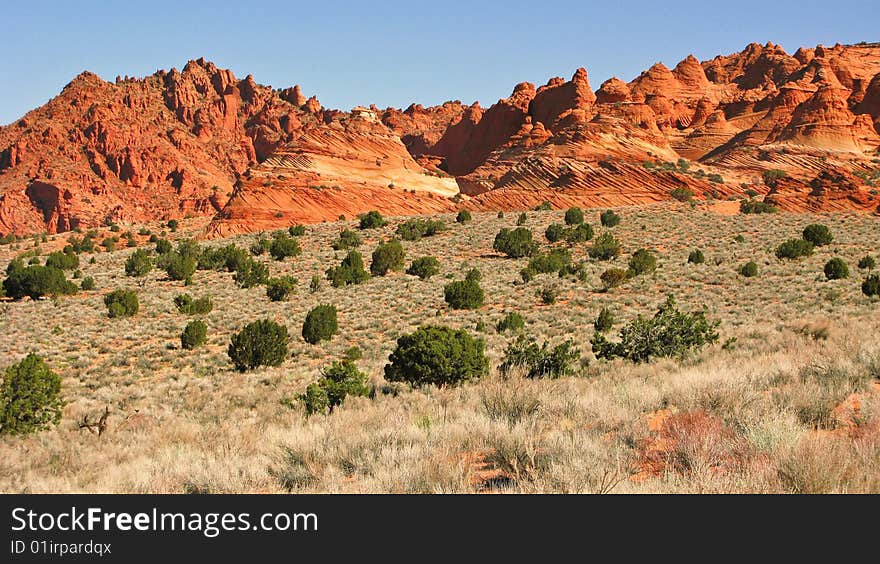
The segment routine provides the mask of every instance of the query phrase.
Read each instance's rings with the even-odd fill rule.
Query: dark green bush
[[[136,292],[130,290],[118,289],[104,296],[104,302],[108,312],[108,317],[112,318],[127,317],[133,316],[137,314],[139,310],[139,302]]]
[[[359,247],[362,243],[360,236],[356,232],[349,229],[344,229],[339,235],[337,239],[331,245],[334,250],[345,250]]]
[[[284,235],[273,238],[269,249],[269,253],[276,261],[281,261],[289,257],[299,256],[302,252],[298,240]]]
[[[880,296],[880,274],[871,274],[866,277],[861,286],[861,289],[864,294],[870,297],[873,296]]]
[[[532,232],[526,228],[520,227],[512,230],[505,228],[501,229],[494,239],[493,245],[493,249],[504,254],[510,258],[518,258],[530,256],[537,250],[537,245],[532,239]]]
[[[292,276],[280,276],[282,277],[268,279],[266,285],[266,293],[270,301],[286,301],[291,294],[295,293],[295,289],[298,282],[296,278]]]
[[[240,332],[233,335],[227,352],[236,369],[243,372],[261,366],[278,366],[284,361],[288,354],[288,332],[286,327],[267,319],[253,322],[245,326]]]
[[[353,361],[345,360],[340,362],[335,362],[329,367],[322,370],[321,378],[308,386],[305,393],[298,396],[297,399],[302,402],[307,415],[322,413],[328,409],[331,414],[336,406],[341,405],[348,396],[359,397],[369,397],[371,393],[367,375],[359,371]]]
[[[204,344],[207,340],[207,326],[202,320],[194,320],[187,324],[180,336],[182,349],[191,350]]]
[[[156,253],[160,256],[171,252],[173,248],[171,244],[168,240],[164,239],[159,239],[156,243]]]
[[[232,244],[221,247],[209,247],[204,249],[200,254],[197,263],[197,269],[202,270],[208,270],[234,272],[252,260],[247,251]]]
[[[166,226],[173,232],[177,230],[179,226],[179,224],[178,220],[174,219],[172,219],[167,222]]]
[[[363,257],[356,251],[350,251],[342,261],[339,267],[331,268],[326,271],[327,278],[330,280],[333,287],[340,287],[352,284],[359,284],[369,279],[370,275],[364,268]]]
[[[824,267],[824,273],[827,280],[834,280],[847,278],[849,275],[848,265],[844,260],[838,257],[836,257],[829,260]]]
[[[581,357],[579,350],[571,339],[567,340],[551,349],[546,340],[540,347],[534,338],[520,333],[515,340],[508,344],[503,361],[498,367],[501,374],[507,376],[515,369],[522,370],[528,378],[557,378],[574,374]]]
[[[56,268],[60,270],[74,270],[78,268],[80,264],[79,258],[72,250],[72,248],[67,247],[71,249],[69,252],[64,252],[56,251],[49,254],[46,259],[44,266]]]
[[[591,225],[586,223],[583,223],[566,230],[564,234],[566,241],[571,244],[588,241],[592,239],[595,234]]]
[[[322,287],[321,279],[319,275],[316,274],[312,276],[310,282],[309,289],[311,293],[317,292]]]
[[[338,332],[337,313],[336,307],[332,305],[323,304],[315,307],[309,311],[305,319],[302,330],[302,336],[305,341],[311,344],[316,344],[322,340],[329,340]]]
[[[426,256],[414,260],[411,264],[406,273],[411,275],[418,276],[420,279],[425,280],[439,273],[440,269],[440,264],[436,257],[430,256]]]
[[[138,249],[125,261],[125,274],[128,276],[142,277],[151,271],[153,267],[153,263],[149,254],[144,249]]]
[[[738,272],[741,276],[746,277],[754,277],[758,275],[758,265],[753,261],[749,261],[741,266]]]
[[[404,266],[405,256],[405,252],[400,241],[395,238],[385,243],[380,243],[373,252],[370,270],[371,274],[375,276],[384,276],[387,272],[401,270]]]
[[[645,274],[653,272],[656,268],[657,259],[651,252],[644,248],[640,248],[634,252],[629,261],[627,275],[631,277]]]
[[[683,202],[688,202],[692,200],[694,193],[689,189],[685,187],[676,187],[669,192],[669,195],[676,200]]]
[[[705,256],[701,250],[694,250],[689,253],[687,261],[690,264],[703,264],[705,261]]]
[[[607,308],[603,307],[594,323],[594,330],[601,333],[609,331],[613,327],[614,319],[612,312]]]
[[[174,304],[179,312],[188,315],[203,315],[211,312],[213,308],[213,304],[210,296],[205,296],[195,299],[188,294],[180,294],[174,298]]]
[[[456,219],[456,223],[466,223],[472,221],[471,213],[467,210],[462,210],[457,213]]]
[[[776,213],[779,210],[774,206],[766,202],[752,199],[745,199],[740,201],[740,212],[744,214]]]
[[[530,259],[527,268],[536,273],[543,274],[545,273],[556,272],[571,264],[572,260],[570,252],[566,249],[551,249],[549,253],[536,255]]]
[[[10,263],[11,270],[3,285],[3,289],[6,296],[17,300],[27,296],[34,299],[46,296],[56,296],[76,293],[77,287],[74,283],[67,280],[63,271],[57,268],[35,265],[20,268]]]
[[[538,293],[538,296],[541,300],[543,304],[547,305],[551,305],[555,303],[557,299],[559,294],[559,288],[555,285],[551,284],[543,287]]]
[[[525,322],[522,316],[516,312],[508,312],[496,325],[496,330],[498,333],[502,333],[506,331],[516,331],[524,329]]]
[[[621,221],[621,217],[612,210],[607,210],[600,213],[600,222],[602,226],[610,228],[618,225]]]
[[[249,248],[250,253],[254,256],[261,256],[269,251],[272,244],[272,241],[264,236],[261,235]]]
[[[304,236],[306,233],[306,227],[303,225],[293,225],[288,228],[288,234],[292,237]]]
[[[784,242],[778,246],[775,252],[778,259],[794,259],[812,254],[815,246],[810,242],[803,239],[791,239]]]
[[[448,284],[444,287],[444,295],[446,303],[450,305],[453,309],[478,309],[484,304],[485,294],[479,283],[479,280],[471,276],[462,281],[455,281]]]
[[[784,178],[788,175],[785,171],[778,169],[771,169],[763,171],[762,176],[765,185],[771,188],[775,188],[779,180]]]
[[[655,357],[684,357],[693,350],[698,350],[704,346],[718,341],[718,321],[707,321],[703,312],[691,313],[680,312],[675,306],[674,297],[670,295],[654,316],[647,319],[639,316],[620,330],[618,343],[607,341],[602,333],[595,333],[591,342],[593,351],[597,358],[622,358],[635,362],[645,362]]]
[[[89,276],[82,279],[80,286],[81,290],[86,291],[90,291],[94,290],[96,286],[94,278]]]
[[[606,270],[600,275],[600,279],[606,291],[619,286],[629,278],[626,270],[618,268],[612,268]]]
[[[521,212],[517,219],[516,224],[518,226],[522,226],[526,224],[528,218],[525,212]]]
[[[20,435],[32,433],[56,425],[60,420],[64,403],[60,395],[61,378],[49,368],[41,357],[31,352],[21,361],[6,368],[0,391],[0,434],[13,435]]]
[[[568,209],[565,213],[564,220],[567,225],[581,225],[584,221],[584,213],[579,207],[573,207]]]
[[[833,236],[827,226],[819,224],[809,224],[803,231],[802,238],[816,246],[823,246],[831,243],[833,239]]]
[[[552,206],[549,201],[545,201],[540,204],[534,208],[534,211],[550,211],[552,210]]]
[[[237,267],[237,269],[233,275],[233,279],[239,287],[244,289],[253,287],[264,284],[268,281],[269,275],[268,267],[262,263],[250,257]]]
[[[191,283],[192,275],[196,272],[197,259],[190,255],[185,255],[176,251],[172,251],[161,256],[158,262],[158,266],[165,271],[169,279],[179,281],[183,281],[187,284]]]
[[[404,240],[411,241],[417,241],[423,237],[432,236],[446,229],[444,221],[434,220],[412,219],[398,225],[396,232],[397,236]]]
[[[621,251],[621,245],[610,232],[606,232],[598,236],[589,250],[589,257],[600,260],[610,260],[618,256]]]
[[[387,222],[378,211],[373,210],[365,214],[358,215],[359,221],[359,229],[366,229],[379,228],[385,226]]]
[[[875,259],[871,256],[865,256],[859,260],[858,265],[857,265],[859,269],[872,269],[876,267],[876,263]]]
[[[452,386],[471,380],[476,380],[488,373],[489,362],[484,352],[484,342],[471,336],[468,332],[441,326],[422,326],[413,333],[401,336],[384,369],[385,378],[390,382],[407,382],[416,386],[432,384],[439,386]]]
[[[561,240],[565,237],[567,230],[562,224],[552,223],[546,228],[545,233],[545,237],[550,243],[554,243]]]

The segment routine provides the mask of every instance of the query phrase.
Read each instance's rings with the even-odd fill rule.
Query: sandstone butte
[[[548,200],[554,207],[624,205],[666,201],[675,187],[688,188],[698,198],[733,199],[756,194],[786,211],[879,211],[874,185],[880,178],[880,44],[819,46],[790,54],[770,42],[701,62],[689,55],[671,69],[658,62],[629,82],[612,77],[593,90],[585,69],[577,69],[570,80],[555,77],[539,88],[526,81],[515,86],[511,96],[487,107],[453,101],[432,108],[414,104],[404,110],[357,107],[348,112],[325,109],[315,97],[307,98],[298,87],[274,90],[201,59],[139,79],[118,77],[112,84],[87,71],[76,77],[57,97],[0,130],[0,233],[31,234],[199,215],[212,217],[205,236],[222,236],[353,216],[372,209],[395,215],[475,210],[526,209]],[[761,181],[764,170],[782,169],[788,175],[769,188]]]

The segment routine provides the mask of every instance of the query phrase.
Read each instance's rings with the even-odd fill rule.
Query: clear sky
[[[741,50],[747,43],[774,41],[792,52],[803,45],[880,41],[880,0],[779,2],[772,0],[681,1],[609,0],[600,2],[535,0],[531,2],[504,1],[356,2],[283,0],[189,2],[185,0],[59,1],[4,1],[0,17],[0,124],[9,123],[51,98],[78,73],[88,69],[111,81],[118,75],[144,76],[162,68],[181,67],[190,59],[204,57],[242,77],[252,74],[257,82],[280,88],[299,83],[306,95],[315,94],[326,107],[349,109],[358,104],[405,107],[414,101],[430,105],[453,99],[488,105],[509,94],[515,84],[524,80],[541,84],[554,75],[569,77],[578,66],[587,68],[594,89],[612,75],[627,81],[657,61],[672,66],[691,52],[701,60]]]

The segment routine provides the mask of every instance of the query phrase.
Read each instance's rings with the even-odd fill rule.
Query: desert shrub
[[[508,312],[496,325],[496,330],[498,333],[502,333],[506,331],[516,331],[524,329],[525,323],[523,318],[518,312]]]
[[[305,393],[298,396],[297,399],[302,402],[307,415],[322,413],[328,409],[331,414],[334,408],[342,404],[348,396],[368,397],[371,393],[367,375],[359,371],[353,361],[346,360],[339,362],[335,362],[329,367],[322,369],[321,378],[308,386]]]
[[[330,280],[333,287],[340,287],[352,284],[359,284],[369,279],[370,275],[364,268],[363,257],[356,251],[351,251],[343,259],[339,267],[331,268],[326,271],[326,276]]]
[[[445,226],[444,222],[437,220],[412,219],[398,225],[396,232],[397,236],[404,240],[411,241],[416,241],[424,237],[432,236],[439,232],[445,230]]]
[[[618,256],[621,251],[621,244],[610,232],[606,232],[598,236],[589,250],[589,257],[600,260],[610,260]]]
[[[827,226],[819,224],[811,224],[804,228],[802,235],[803,239],[810,242],[815,246],[823,246],[831,243],[833,239],[833,236]]]
[[[197,241],[191,238],[183,239],[178,242],[176,252],[184,257],[191,258],[197,263],[202,250]]]
[[[239,332],[232,336],[227,353],[238,371],[242,372],[261,366],[278,366],[284,361],[288,353],[288,332],[286,327],[267,319],[253,322],[248,324]]]
[[[233,276],[233,279],[239,287],[244,289],[253,287],[267,283],[269,275],[268,267],[262,263],[249,257],[244,262],[239,265]]]
[[[414,260],[411,264],[406,273],[411,275],[418,276],[420,279],[425,280],[439,273],[440,269],[440,264],[437,258],[432,256],[426,256]]]
[[[564,220],[567,225],[578,225],[584,223],[584,213],[579,207],[573,207],[568,209],[565,213]]]
[[[104,302],[108,312],[108,317],[112,318],[127,317],[133,316],[137,314],[139,310],[139,302],[136,292],[130,290],[118,289],[104,296]]]
[[[540,204],[534,208],[534,211],[550,211],[552,210],[552,206],[549,201],[545,201]]]
[[[209,247],[204,249],[200,254],[197,261],[197,269],[202,270],[208,270],[234,272],[251,259],[247,251],[232,244],[221,247]]]
[[[22,257],[16,257],[9,262],[4,272],[8,275],[17,270],[23,270],[26,266]]]
[[[313,307],[307,314],[302,329],[302,336],[305,341],[311,344],[316,344],[323,340],[330,340],[338,331],[337,314],[337,310],[335,306],[326,304],[323,304]]]
[[[669,192],[669,195],[676,200],[682,202],[688,202],[692,200],[694,194],[691,190],[685,187],[676,187]]]
[[[58,374],[51,370],[42,358],[31,352],[21,361],[6,368],[0,391],[0,434],[15,435],[22,435],[45,429],[57,424],[60,420],[64,403],[60,395],[61,379]]]
[[[407,382],[416,386],[432,384],[439,386],[452,386],[471,380],[476,380],[488,373],[489,361],[484,352],[484,342],[471,336],[468,332],[443,326],[423,326],[412,333],[401,336],[397,341],[396,347],[389,357],[389,362],[384,369],[385,379],[391,382]]]
[[[444,297],[447,304],[454,309],[479,309],[484,303],[485,295],[483,290],[479,283],[479,279],[471,275],[464,280],[451,282],[444,287]]]
[[[311,293],[315,293],[315,292],[319,291],[322,285],[320,276],[316,274],[312,276],[310,282],[309,289]]]
[[[745,199],[740,201],[740,212],[744,214],[776,213],[778,209],[769,203],[752,199]]]
[[[298,282],[296,278],[292,276],[280,276],[282,277],[268,279],[266,285],[266,294],[270,301],[286,301],[291,294],[295,293],[295,289]]]
[[[687,313],[679,311],[676,307],[673,296],[669,295],[666,301],[652,318],[644,318],[640,315],[621,329],[619,333],[619,342],[608,342],[602,333],[596,332],[591,341],[593,351],[597,358],[621,358],[634,362],[646,362],[655,357],[682,357],[709,344],[717,342],[719,337],[717,329],[720,322],[716,321],[711,322],[706,319],[704,312]]]
[[[212,300],[210,296],[205,296],[194,299],[188,294],[179,294],[173,300],[176,307],[179,312],[188,315],[203,315],[211,312],[213,308]]]
[[[207,340],[207,326],[202,320],[195,320],[188,323],[181,334],[180,338],[182,348],[188,350],[194,349],[204,344]]]
[[[825,265],[823,270],[827,280],[834,280],[847,278],[849,275],[848,265],[844,260],[838,257],[836,257],[829,260]]]
[[[617,287],[627,280],[628,275],[626,270],[618,268],[611,268],[603,272],[600,276],[600,280],[602,283],[604,288],[607,290]]]
[[[457,213],[456,219],[456,223],[466,223],[471,221],[472,219],[471,213],[467,210],[462,210]]]
[[[592,239],[595,234],[591,225],[586,223],[582,223],[566,230],[564,234],[566,241],[571,244],[588,241]]]
[[[621,217],[612,210],[607,210],[600,213],[600,222],[602,226],[610,228],[616,226],[620,223]]]
[[[545,237],[550,243],[554,243],[563,239],[565,236],[567,230],[562,224],[552,223],[546,228],[545,233]]]
[[[529,261],[527,268],[535,272],[540,274],[553,272],[557,272],[570,264],[572,260],[570,252],[566,249],[552,249],[549,253],[536,255],[532,257]]]
[[[155,250],[158,255],[163,255],[172,252],[172,244],[168,240],[164,239],[160,239],[156,242],[156,246]]]
[[[79,258],[69,246],[69,252],[64,252],[56,251],[49,254],[46,259],[44,266],[56,268],[60,270],[74,270],[78,268],[80,264]]]
[[[743,243],[747,240],[745,238],[742,234],[738,234],[738,235],[734,237],[734,241],[738,243]]]
[[[538,296],[541,300],[543,304],[547,305],[551,305],[555,303],[557,299],[559,294],[559,290],[557,286],[551,284],[546,286],[545,286],[538,292]]]
[[[26,296],[35,299],[45,296],[56,296],[76,293],[77,289],[76,285],[67,279],[63,271],[56,268],[37,265],[32,265],[25,267],[14,267],[3,282],[3,289],[6,296],[16,300],[20,299]]]
[[[68,241],[71,248],[74,253],[81,253],[85,252],[92,253],[95,249],[94,239],[90,236],[86,235],[81,238],[71,237]]]
[[[771,169],[763,171],[762,176],[764,184],[770,188],[774,188],[777,184],[779,180],[784,178],[788,175],[785,171],[778,169]]]
[[[510,258],[518,258],[530,256],[537,250],[537,245],[532,239],[532,233],[528,228],[521,227],[512,230],[505,228],[501,229],[494,239],[493,245],[493,249],[504,254]]]
[[[657,259],[651,252],[644,248],[640,248],[634,252],[629,261],[627,275],[630,276],[637,276],[653,272],[656,268]]]
[[[358,247],[362,244],[361,237],[354,231],[347,228],[340,232],[338,237],[331,245],[334,250],[346,250]]]
[[[533,337],[520,334],[515,340],[508,344],[502,363],[498,367],[500,374],[507,376],[515,369],[522,370],[528,378],[557,378],[574,374],[581,357],[580,352],[571,339],[557,345],[551,349],[547,341],[539,346]]]
[[[86,291],[90,291],[94,290],[96,286],[94,278],[89,276],[82,279],[80,286],[81,290]]]
[[[758,275],[758,265],[753,261],[749,261],[741,266],[738,272],[741,276],[746,277],[754,277]]]
[[[250,253],[254,256],[261,256],[269,251],[270,246],[271,248],[272,241],[264,236],[260,236],[249,248]]]
[[[352,346],[345,351],[343,355],[343,359],[352,362],[359,360],[364,356],[360,348],[356,346]]]
[[[116,246],[117,238],[107,237],[102,240],[101,245],[108,252],[113,252]]]
[[[172,219],[167,222],[166,226],[173,232],[177,230],[179,226],[179,224],[178,220]]]
[[[862,281],[861,289],[864,294],[870,297],[873,296],[880,296],[880,274],[872,274],[867,276],[863,282]]]
[[[701,264],[705,263],[705,256],[701,250],[694,250],[689,253],[687,261],[690,264]]]
[[[536,271],[528,267],[521,269],[520,274],[521,278],[524,283],[528,283],[537,275]]]
[[[125,261],[125,274],[128,276],[142,277],[151,271],[153,267],[153,263],[149,254],[144,249],[138,249]]]
[[[794,259],[812,254],[814,249],[814,244],[803,239],[791,239],[784,242],[777,247],[775,254],[779,259]]]
[[[370,270],[371,274],[375,276],[384,276],[387,272],[400,270],[404,267],[405,252],[403,247],[399,240],[393,239],[385,243],[380,243],[373,252]]]
[[[614,319],[612,312],[607,308],[603,307],[593,324],[596,332],[607,332],[613,327]]]
[[[285,235],[274,237],[269,249],[269,253],[276,261],[281,261],[289,257],[299,256],[302,252],[298,240]]]
[[[379,228],[385,226],[387,222],[378,211],[374,210],[358,216],[360,229],[368,229]]]
[[[191,283],[192,275],[196,272],[197,259],[192,256],[182,254],[177,251],[172,251],[160,257],[157,265],[165,271],[169,279],[179,281],[183,281],[187,284]]]
[[[521,226],[525,225],[528,219],[527,215],[525,212],[521,212],[518,217],[516,223],[517,226]]]
[[[876,263],[875,259],[871,256],[865,256],[859,260],[858,265],[857,265],[859,269],[872,269],[876,267]]]
[[[293,225],[288,228],[288,234],[292,237],[304,236],[306,233],[306,227],[303,225]]]

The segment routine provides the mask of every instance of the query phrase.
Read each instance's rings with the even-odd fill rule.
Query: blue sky
[[[4,3],[0,31],[3,53],[0,57],[0,124],[9,123],[53,96],[80,71],[88,69],[111,81],[118,75],[144,76],[160,68],[182,67],[188,60],[202,56],[242,77],[251,73],[258,82],[278,87],[300,84],[306,95],[316,94],[325,106],[346,109],[359,104],[406,107],[412,100],[431,106],[453,98],[488,105],[509,94],[516,82],[529,81],[541,84],[554,75],[569,77],[579,65],[587,68],[593,88],[614,74],[627,81],[658,60],[671,66],[691,52],[701,59],[741,50],[747,43],[774,41],[792,52],[802,45],[880,41],[880,5],[879,1],[785,2],[743,0],[659,2],[635,1],[431,2],[304,2],[265,0],[260,2],[108,1],[47,2],[34,0]]]

